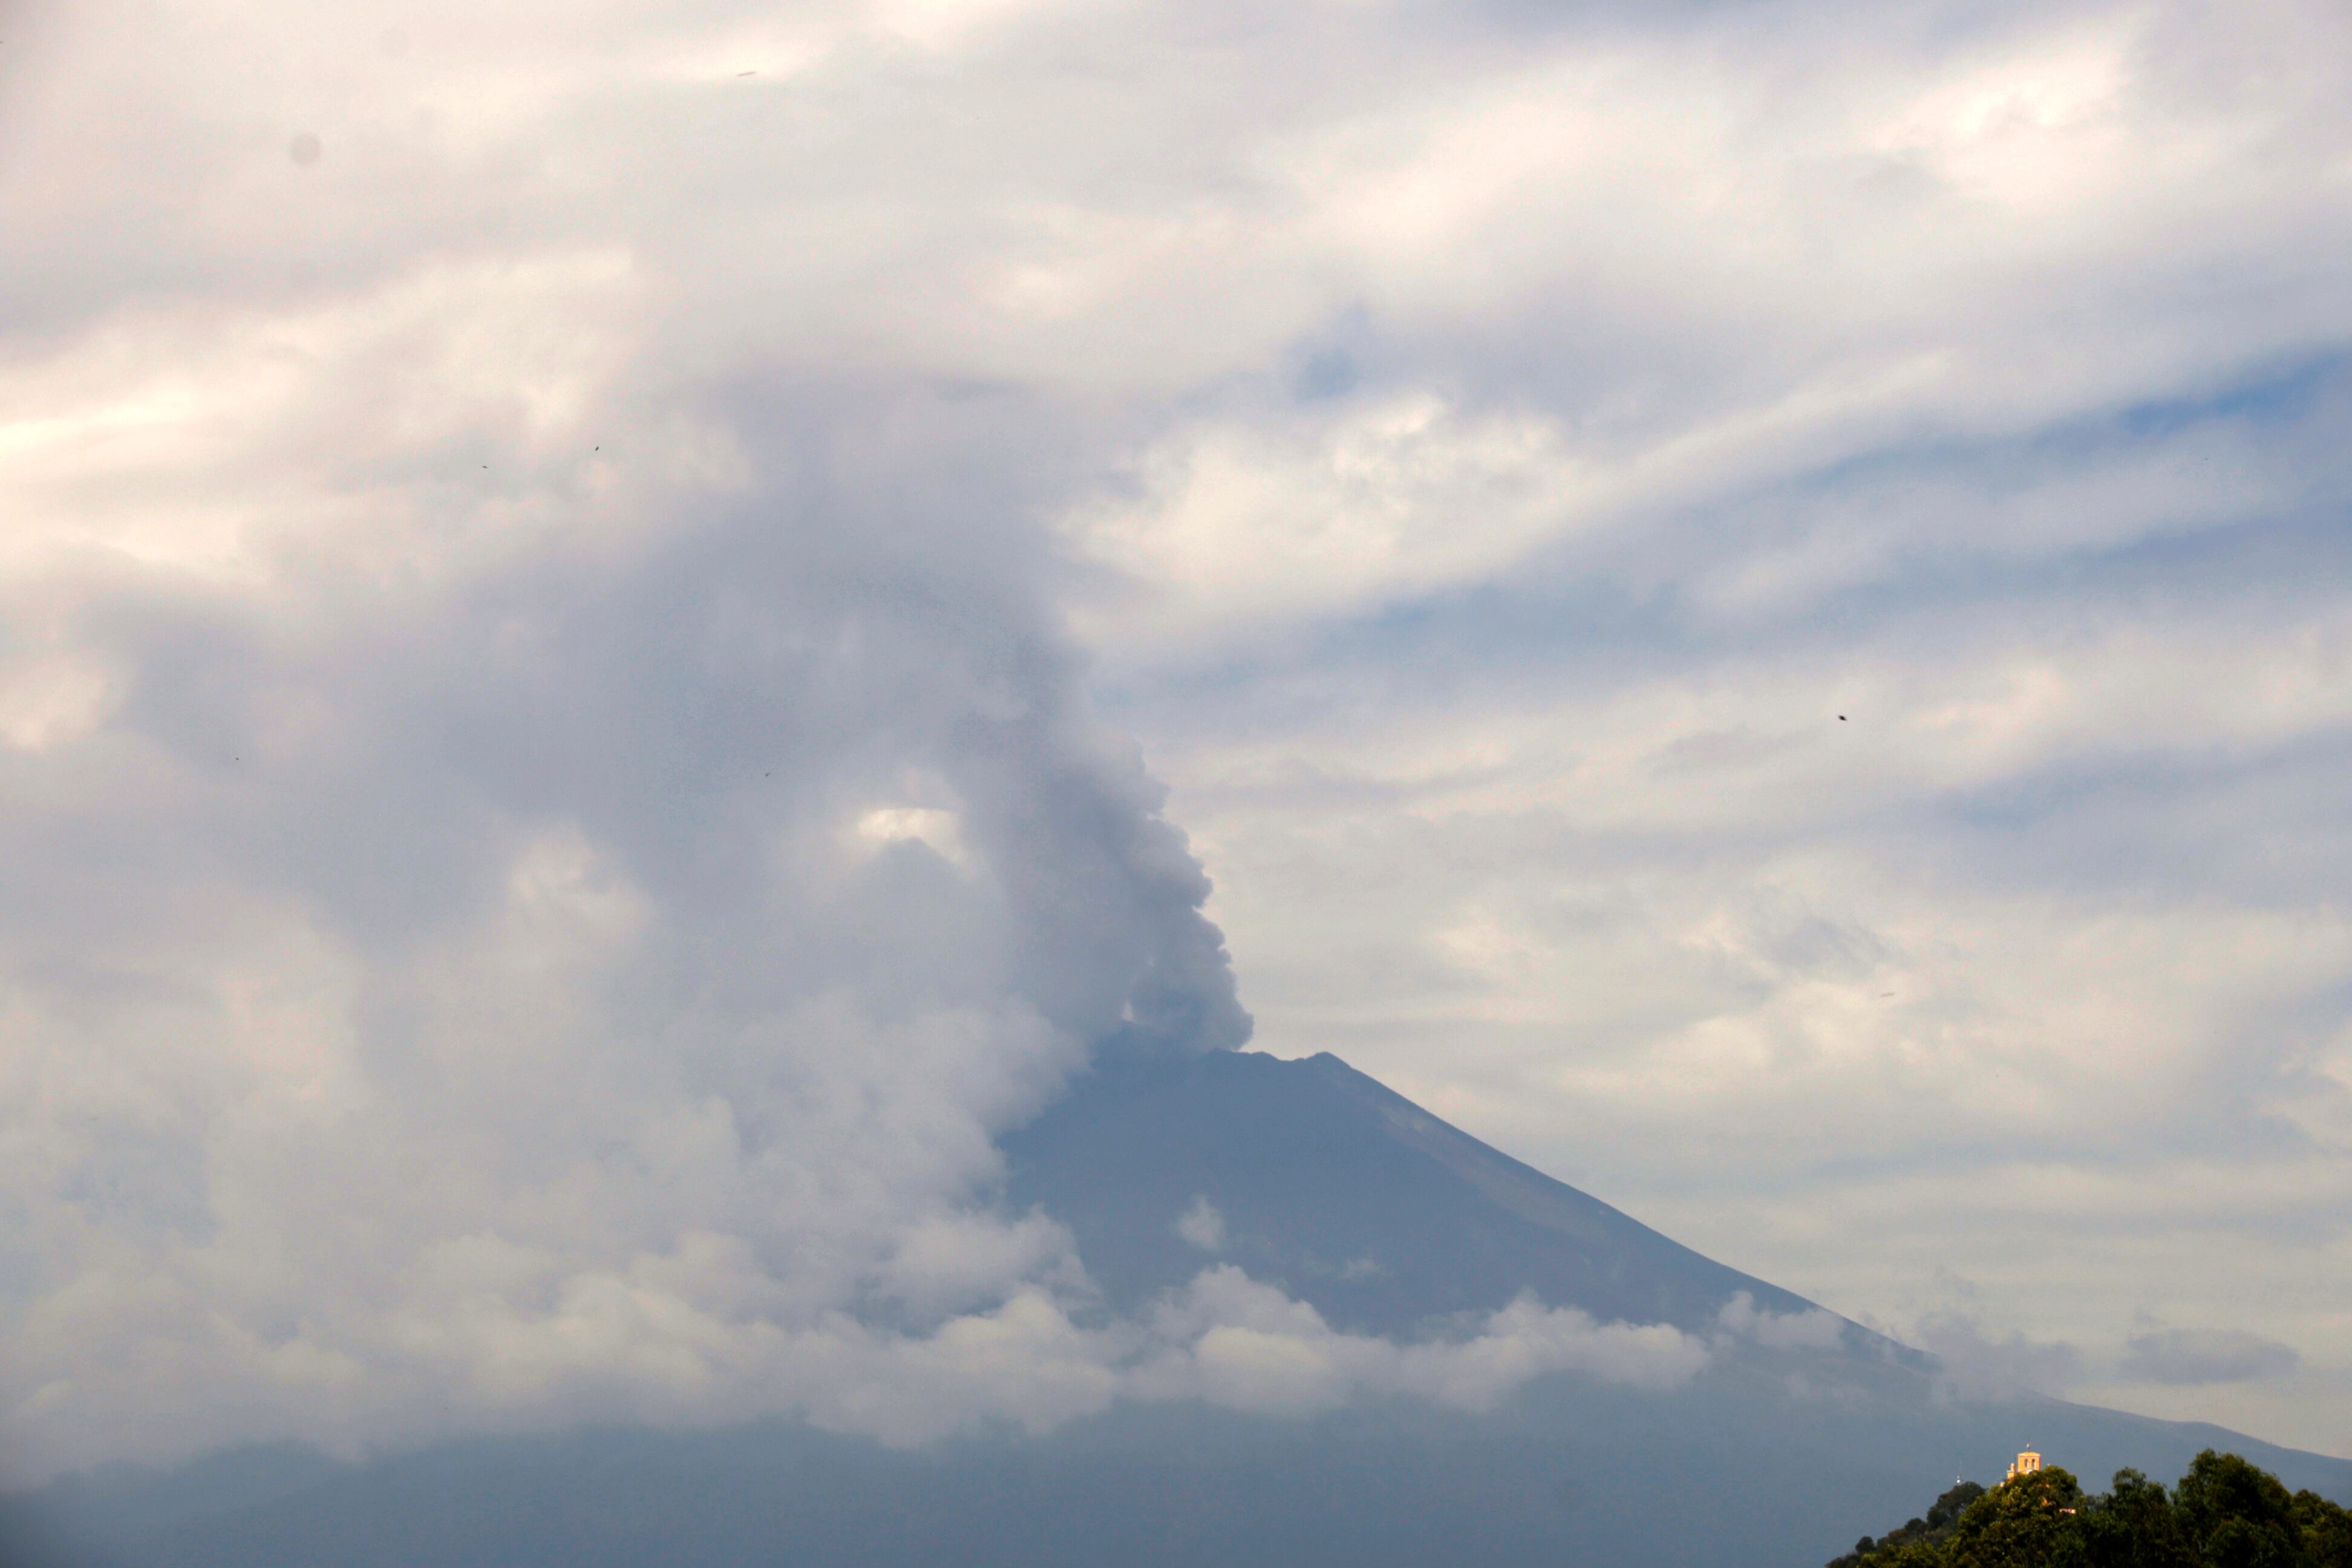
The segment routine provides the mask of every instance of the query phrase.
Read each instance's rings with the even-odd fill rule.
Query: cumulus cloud
[[[1175,1234],[1189,1244],[1203,1251],[1213,1252],[1222,1250],[1225,1242],[1225,1225],[1222,1215],[1204,1194],[1196,1196],[1192,1204],[1178,1218],[1174,1226]]]
[[[1121,1401],[1191,1401],[1286,1420],[1321,1413],[1367,1395],[1410,1397],[1471,1412],[1489,1410],[1536,1378],[1563,1374],[1657,1392],[1686,1385],[1715,1355],[1708,1342],[1665,1324],[1598,1323],[1587,1314],[1522,1299],[1447,1337],[1411,1342],[1333,1331],[1314,1308],[1230,1265],[1213,1265],[1137,1321],[1082,1328],[1050,1293],[1025,1289],[992,1310],[956,1318],[928,1336],[885,1335],[842,1317],[794,1340],[774,1335],[734,1369],[732,1404],[745,1410],[787,1405],[826,1425],[903,1444],[924,1442],[980,1421],[1006,1422],[1038,1431]]]
[[[1623,1385],[1663,1390],[1686,1384],[1711,1356],[1706,1342],[1666,1324],[1598,1323],[1581,1310],[1549,1308],[1525,1298],[1489,1315],[1465,1338],[1408,1343],[1332,1331],[1315,1310],[1225,1264],[1204,1271],[1150,1315],[1150,1332],[1161,1346],[1133,1373],[1132,1389],[1141,1398],[1192,1397],[1262,1415],[1297,1415],[1335,1407],[1361,1393],[1410,1394],[1466,1410],[1486,1410],[1530,1380],[1548,1373],[1573,1373]]]

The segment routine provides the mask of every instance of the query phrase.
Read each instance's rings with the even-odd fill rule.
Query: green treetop
[[[2201,1452],[2172,1494],[2135,1469],[2118,1471],[2107,1493],[2086,1496],[2071,1472],[2054,1467],[2020,1475],[1990,1490],[1965,1482],[1945,1494],[1928,1512],[1875,1541],[1866,1537],[1829,1568],[2352,1568],[2352,1513],[2311,1491],[2289,1494],[2283,1483],[2240,1457]]]

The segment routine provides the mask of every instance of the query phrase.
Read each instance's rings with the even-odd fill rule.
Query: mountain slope
[[[1601,1319],[1702,1328],[1739,1291],[1776,1313],[1811,1310],[1802,1298],[1704,1258],[1601,1202],[1484,1145],[1328,1053],[1303,1061],[1225,1051],[1198,1058],[1107,1062],[1028,1126],[1004,1138],[1008,1202],[1016,1209],[1040,1208],[1072,1229],[1087,1269],[1115,1308],[1130,1310],[1216,1261],[1228,1261],[1314,1305],[1337,1329],[1408,1336],[1454,1312],[1492,1310],[1528,1290],[1550,1306],[1576,1306]],[[1180,1235],[1179,1221],[1204,1198],[1220,1222],[1212,1248]]]
[[[1536,1379],[1496,1409],[1474,1413],[1406,1398],[1367,1399],[1300,1419],[1269,1418],[1185,1401],[1127,1402],[1040,1435],[993,1429],[906,1451],[780,1419],[722,1431],[589,1431],[451,1442],[348,1466],[295,1448],[213,1457],[161,1476],[118,1469],[0,1500],[0,1565],[9,1568],[1061,1568],[1116,1563],[1145,1568],[1517,1568],[1538,1562],[1609,1568],[1811,1568],[1962,1475],[1990,1481],[2027,1438],[2095,1485],[2121,1465],[2172,1477],[2206,1446],[2236,1450],[2288,1481],[2352,1502],[2352,1462],[2281,1449],[2223,1431],[2045,1400],[2005,1405],[1948,1403],[1875,1337],[1849,1327],[1843,1352],[1722,1353],[1688,1384],[1661,1393],[1564,1373]],[[1807,1302],[1707,1259],[1465,1135],[1339,1061],[1227,1054],[1187,1060],[1114,1060],[1005,1143],[1007,1202],[1061,1217],[1110,1305],[1130,1309],[1223,1259],[1315,1304],[1339,1328],[1408,1334],[1452,1313],[1501,1306],[1523,1290],[1605,1317],[1704,1327],[1736,1292],[1784,1313]],[[1223,1235],[1202,1222],[1177,1228],[1202,1198],[1218,1211]]]

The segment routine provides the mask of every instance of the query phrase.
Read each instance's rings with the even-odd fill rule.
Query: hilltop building
[[[2004,1479],[2004,1484],[2023,1476],[2038,1472],[2042,1468],[2042,1460],[2040,1452],[2028,1449],[2019,1453],[2011,1465]]]

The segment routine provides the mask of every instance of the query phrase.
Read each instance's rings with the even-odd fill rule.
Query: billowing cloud
[[[1549,1308],[1526,1298],[1489,1315],[1468,1337],[1407,1344],[1330,1331],[1316,1310],[1254,1279],[1232,1265],[1220,1265],[1205,1271],[1150,1315],[1150,1333],[1160,1345],[1133,1373],[1132,1390],[1139,1398],[1190,1397],[1264,1415],[1297,1415],[1336,1407],[1360,1394],[1405,1394],[1470,1411],[1488,1409],[1534,1377],[1565,1371],[1635,1387],[1671,1388],[1685,1384],[1706,1365],[1711,1353],[1707,1343],[1668,1325],[1601,1324],[1579,1310]]]
[[[1034,595],[1021,528],[969,494],[952,530],[765,471],[748,455],[726,481],[634,479],[594,450],[615,420],[581,419],[547,497],[442,494],[462,478],[350,481],[353,510],[322,543],[295,520],[226,536],[209,560],[86,541],[16,564],[7,583],[16,689],[37,692],[0,776],[18,895],[0,913],[6,1000],[12,1432],[20,1445],[93,1451],[233,1407],[210,1437],[288,1426],[326,1436],[406,1426],[432,1408],[632,1404],[645,1388],[683,1400],[772,1331],[788,1347],[873,1297],[920,1321],[1075,1269],[1058,1231],[976,1215],[996,1170],[992,1134],[1040,1107],[1090,1049],[1213,1049],[1246,1037],[1198,872],[1131,753],[1088,721]],[[919,482],[936,426],[908,448],[829,452],[830,481],[863,495]],[[776,436],[721,405],[679,439],[748,453]],[[808,410],[790,426],[803,444],[859,441]],[[339,474],[396,460],[380,447],[334,454]],[[639,437],[628,461],[661,467],[661,444]]]

